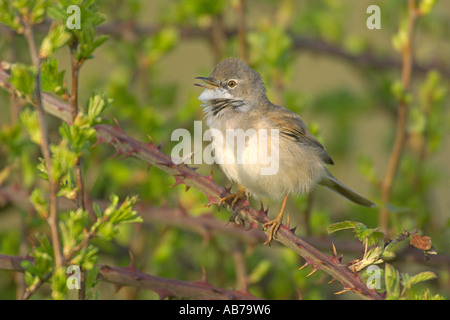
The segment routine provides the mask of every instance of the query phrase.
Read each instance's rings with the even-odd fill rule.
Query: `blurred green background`
[[[79,104],[83,109],[93,92],[106,92],[114,101],[105,116],[112,125],[115,117],[125,133],[141,141],[148,141],[148,134],[168,155],[176,143],[169,139],[175,128],[185,128],[193,132],[194,121],[204,118],[198,99],[201,90],[193,85],[195,76],[209,76],[216,63],[227,57],[244,55],[251,66],[262,74],[270,100],[298,113],[324,144],[336,163],[329,170],[347,185],[380,204],[379,184],[385,172],[395,132],[397,102],[391,88],[400,81],[401,55],[393,46],[393,41],[406,14],[407,1],[317,1],[271,0],[165,1],[114,0],[97,2],[107,21],[98,27],[98,34],[108,34],[109,38],[80,69]],[[307,278],[310,269],[297,270],[303,263],[303,259],[287,248],[276,244],[264,248],[261,243],[214,230],[205,235],[161,218],[151,216],[152,211],[181,208],[194,217],[208,213],[225,225],[229,217],[228,210],[218,211],[216,205],[205,209],[206,197],[192,188],[186,193],[183,186],[168,188],[174,181],[173,177],[136,159],[108,159],[115,153],[112,147],[101,145],[93,148],[83,163],[86,190],[93,201],[107,199],[112,192],[121,197],[138,194],[141,201],[144,223],[122,228],[118,241],[97,243],[101,250],[99,263],[126,266],[132,252],[138,269],[157,276],[195,281],[201,278],[203,268],[211,284],[224,288],[245,288],[258,297],[273,299],[342,299],[355,297],[351,293],[335,296],[334,292],[341,290],[337,283],[327,284],[331,277],[320,271]],[[428,270],[435,272],[438,278],[415,287],[409,294],[411,298],[426,287],[448,298],[450,291],[450,192],[448,159],[450,155],[448,97],[443,94],[426,113],[426,83],[448,90],[450,74],[450,2],[438,1],[431,12],[417,21],[414,46],[415,62],[421,67],[413,70],[407,144],[394,187],[389,219],[389,235],[394,236],[404,229],[417,230],[431,237],[438,254],[426,262],[417,257],[421,252],[401,254],[390,263],[402,272],[415,273]],[[332,239],[346,263],[360,256],[364,249],[350,231],[328,236],[326,228],[329,224],[344,220],[360,221],[373,228],[378,226],[378,209],[359,208],[326,189],[318,187],[314,195],[312,209],[307,209],[310,200],[305,196],[290,199],[287,208],[293,226],[297,225],[297,234],[308,239],[325,252],[330,252]],[[30,247],[28,237],[35,227],[26,210],[8,202],[0,208],[0,254],[26,254]],[[16,185],[27,194],[36,185],[43,184],[36,171],[39,148],[29,143],[23,146],[15,163],[5,141],[0,141],[0,169],[11,168],[8,179],[0,179],[1,188]],[[26,41],[2,26],[0,30],[0,61],[30,63]],[[112,284],[100,282],[96,287],[100,299],[152,299],[158,296],[152,291],[125,287],[116,293]],[[13,299],[20,295],[20,275],[0,270],[0,299]],[[11,108],[7,91],[0,91],[0,125],[4,128],[18,119],[17,109]],[[369,30],[366,26],[367,6],[378,4],[381,10],[381,30]],[[55,53],[69,87],[70,83],[70,51],[65,47]],[[214,181],[223,186],[230,185],[218,167],[213,167]],[[49,116],[51,139],[57,139],[59,120]],[[50,24],[45,22],[37,27],[36,39],[41,42]],[[265,200],[274,218],[282,203]],[[49,289],[44,286],[34,297],[46,299]],[[210,166],[201,166],[198,172],[208,175]],[[400,254],[409,248],[405,242],[398,247]]]

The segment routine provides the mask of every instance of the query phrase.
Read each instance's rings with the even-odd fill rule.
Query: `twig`
[[[245,0],[238,0],[235,7],[235,10],[237,14],[238,22],[237,27],[237,31],[239,47],[239,55],[242,60],[246,62],[247,62],[248,58],[247,49],[247,41],[246,36],[247,38],[246,29],[246,21],[245,4]]]
[[[61,248],[60,238],[58,228],[58,222],[57,195],[58,185],[53,176],[53,168],[47,127],[42,99],[41,86],[41,72],[40,68],[41,62],[35,42],[32,28],[28,21],[21,19],[24,27],[24,35],[27,40],[33,64],[36,70],[36,87],[34,95],[34,104],[36,108],[41,136],[40,147],[46,163],[47,168],[50,193],[50,198],[48,223],[50,228],[54,252],[55,264],[57,268],[61,267],[64,263]]]
[[[370,52],[352,53],[340,46],[321,39],[311,38],[300,36],[288,31],[292,40],[294,49],[303,51],[307,50],[315,53],[331,55],[342,59],[356,66],[361,66],[375,68],[381,70],[388,70],[402,68],[402,61],[395,57],[387,56],[380,56]],[[99,34],[106,34],[118,37],[129,37],[131,33],[140,36],[148,37],[159,32],[161,26],[144,25],[124,23],[115,23],[103,24],[98,27]],[[412,70],[418,74],[426,74],[432,70],[436,70],[445,77],[450,77],[450,69],[444,58],[442,60],[431,63],[420,64],[413,62]],[[193,39],[200,38],[205,39],[211,36],[211,30],[187,26],[183,26],[178,29],[181,39]],[[238,30],[233,28],[223,30],[224,37],[229,38],[233,37],[238,34]],[[50,26],[50,21],[46,21],[36,26],[36,29],[47,33]],[[11,31],[6,27],[0,24],[0,32],[2,35]]]
[[[225,44],[224,44],[226,37],[224,30],[223,19],[222,15],[218,14],[212,17],[212,22],[210,34],[210,43],[212,51],[214,58],[214,63],[219,63],[223,57],[223,53]]]
[[[72,109],[72,119],[74,123],[78,113],[78,89],[79,71],[84,61],[77,59],[76,55],[76,51],[78,44],[77,40],[73,39],[71,43],[69,44],[71,60],[72,82],[72,93],[71,91],[70,101]],[[74,167],[78,192],[77,193],[77,199],[78,205],[82,210],[86,210],[85,195],[82,171],[81,156],[77,156],[76,162]],[[85,271],[81,270],[82,275],[80,281],[80,289],[78,292],[78,296],[79,300],[85,300]],[[91,237],[86,237],[87,241],[85,245],[86,247],[89,242]]]
[[[391,197],[393,184],[397,173],[399,164],[401,159],[406,139],[407,132],[408,102],[403,99],[399,102],[398,108],[396,134],[395,141],[390,156],[386,173],[381,184],[381,196],[383,204],[380,209],[379,220],[379,227],[386,232],[388,231],[388,207]],[[404,46],[402,49],[402,83],[405,93],[409,91],[411,83],[411,77],[413,62],[413,39],[415,23],[418,16],[416,6],[415,0],[409,0],[408,5],[408,36]]]
[[[124,267],[116,267],[105,265],[98,265],[99,269],[98,278],[104,281],[112,283],[121,286],[131,286],[149,289],[155,291],[161,298],[172,297],[197,299],[246,300],[254,300],[258,298],[245,291],[232,290],[228,290],[213,286],[205,278],[199,281],[184,281],[159,277],[147,274],[137,270],[134,266]],[[20,263],[25,260],[33,261],[33,258],[26,256],[20,256],[0,255],[0,269],[21,272],[25,272]],[[39,286],[44,282],[42,281]]]

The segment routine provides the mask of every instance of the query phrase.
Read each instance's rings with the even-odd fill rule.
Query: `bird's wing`
[[[291,139],[301,144],[305,144],[316,149],[322,161],[327,164],[334,164],[334,163],[330,155],[326,152],[325,148],[309,130],[301,118],[295,113],[281,107],[276,106],[277,108],[276,112],[271,112],[269,116],[271,121],[277,126],[280,131],[280,134],[286,138]]]

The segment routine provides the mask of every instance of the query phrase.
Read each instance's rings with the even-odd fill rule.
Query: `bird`
[[[375,203],[362,196],[345,185],[332,175],[326,166],[335,164],[320,141],[309,131],[307,126],[299,115],[270,101],[261,75],[238,58],[227,58],[215,66],[209,77],[195,77],[203,82],[194,84],[204,89],[198,98],[202,103],[206,124],[215,133],[211,143],[215,159],[229,180],[244,187],[237,192],[221,199],[220,204],[233,199],[232,206],[240,199],[250,195],[259,198],[283,199],[281,210],[275,219],[263,224],[263,228],[268,231],[268,238],[264,244],[269,244],[276,236],[282,222],[288,196],[308,193],[312,191],[317,184],[325,186],[358,205],[374,208]],[[266,143],[266,151],[277,165],[270,164],[261,156],[263,147],[262,140]],[[240,139],[241,145],[226,140],[231,135],[233,142]],[[263,173],[264,169],[270,171],[271,166],[276,169],[268,174]],[[235,132],[248,134],[242,138]],[[262,130],[266,130],[266,135],[258,135]],[[269,136],[268,131],[276,133]]]

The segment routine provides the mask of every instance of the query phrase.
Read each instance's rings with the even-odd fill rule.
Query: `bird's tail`
[[[318,183],[325,186],[329,188],[343,196],[349,200],[357,204],[368,207],[373,207],[377,205],[349,188],[343,184],[338,180],[327,170],[327,175]]]

